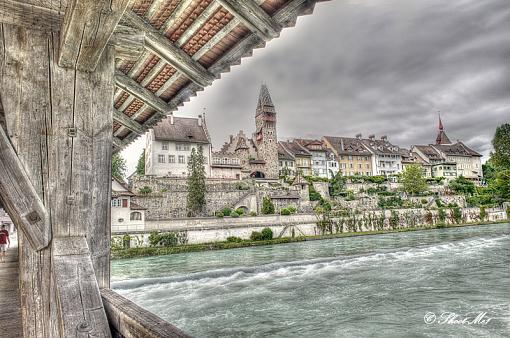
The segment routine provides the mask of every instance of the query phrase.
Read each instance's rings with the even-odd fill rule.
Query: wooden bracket
[[[84,236],[76,237],[57,237],[52,240],[53,270],[53,276],[55,280],[61,331],[64,337],[112,337],[96,278],[87,242]]]
[[[25,235],[34,249],[38,251],[48,246],[51,238],[51,228],[49,215],[43,203],[29,178],[10,141],[3,128],[0,126],[0,194],[6,208],[16,225]]]

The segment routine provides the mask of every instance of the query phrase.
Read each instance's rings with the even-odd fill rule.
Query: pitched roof
[[[278,144],[278,157],[279,159],[288,160],[294,160],[294,156],[282,146],[281,141],[279,141]]]
[[[470,156],[481,157],[482,155],[468,147],[463,143],[462,142],[458,142],[454,144],[443,145],[445,144],[434,145],[433,148],[434,147],[443,152],[447,155],[458,156]]]
[[[435,160],[441,160],[442,158],[441,154],[432,146],[430,145],[415,145],[417,146],[413,146],[417,149],[426,156],[427,156],[428,159]]]
[[[370,156],[371,152],[365,147],[361,139],[355,138],[339,137],[325,136],[324,139],[331,145],[338,155],[357,155]]]
[[[199,125],[199,119],[195,118],[178,117],[174,116],[173,119],[173,125],[171,122],[172,118],[168,117],[162,120],[159,124],[154,127],[154,135],[156,140],[202,143],[206,144],[210,143],[204,124]]]
[[[362,139],[363,144],[369,148],[373,152],[377,154],[395,154],[400,155],[401,153],[400,148],[392,144],[386,140],[380,139]]]
[[[281,146],[293,156],[299,156],[312,157],[311,153],[297,142],[293,141],[294,142],[284,141],[280,141]]]
[[[327,148],[321,140],[313,139],[295,139],[294,141],[298,142],[301,145],[310,151],[325,151],[329,150]]]
[[[141,206],[133,202],[131,202],[130,205],[130,209],[133,210],[147,210],[147,208]]]
[[[452,144],[452,143],[444,131],[445,130],[440,130],[436,138],[436,144],[439,145],[443,145]]]

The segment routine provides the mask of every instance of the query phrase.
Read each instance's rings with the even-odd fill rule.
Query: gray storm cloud
[[[403,146],[433,142],[436,135],[437,111],[441,111],[446,130],[451,139],[461,139],[486,156],[490,150],[490,141],[497,126],[510,120],[510,4],[507,0],[400,0],[334,1],[317,4],[313,15],[299,18],[296,27],[284,30],[280,38],[268,43],[266,48],[255,51],[254,56],[243,60],[241,67],[237,66],[179,110],[178,114],[196,116],[206,108],[209,129],[216,149],[229,137],[240,129],[252,133],[254,112],[260,84],[266,81],[278,111],[278,131],[280,139],[303,136],[314,137],[325,135],[353,136],[357,133],[387,135],[393,143]]]

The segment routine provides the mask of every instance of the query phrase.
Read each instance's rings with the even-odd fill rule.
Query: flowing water
[[[202,252],[112,261],[113,287],[116,291],[196,337],[465,337],[510,337],[510,224],[487,225],[305,242],[248,248]],[[456,313],[455,321],[445,313]],[[460,323],[465,318],[472,324]],[[478,321],[472,320],[481,313]]]

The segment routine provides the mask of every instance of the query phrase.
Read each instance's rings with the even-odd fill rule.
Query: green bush
[[[482,221],[486,219],[487,218],[487,214],[486,210],[484,206],[481,206],[480,209],[480,218]]]
[[[459,224],[462,222],[462,212],[460,208],[461,207],[456,206],[452,208],[453,217],[456,223]]]
[[[262,214],[267,215],[276,213],[275,212],[275,207],[271,199],[267,196],[266,195],[263,199],[262,210]]]
[[[257,216],[257,213],[254,211],[252,211],[248,214],[251,216]]]
[[[355,200],[355,196],[353,191],[347,191],[347,194],[345,200],[347,201],[351,201]]]
[[[226,216],[230,216],[232,212],[232,209],[228,207],[226,207],[222,209],[223,215]]]
[[[296,213],[297,212],[297,208],[295,206],[291,205],[290,205],[286,207],[291,213],[292,214]]]
[[[230,215],[230,217],[235,218],[241,217],[240,216],[236,211],[232,211]]]
[[[128,249],[126,248],[130,248],[131,236],[129,234],[125,234],[122,238],[123,248]]]
[[[178,239],[176,233],[170,232],[164,233],[152,232],[149,237],[149,244],[154,247],[157,246],[174,246],[178,244]]]
[[[239,243],[243,241],[244,240],[240,238],[235,236],[229,236],[231,237],[227,237],[227,242],[232,243]]]
[[[291,213],[289,209],[285,208],[284,208],[280,210],[280,214],[283,215],[290,215]]]
[[[223,211],[216,211],[215,214],[215,216],[219,218],[223,218],[224,216],[224,215]]]
[[[168,189],[167,188],[163,188],[159,191],[162,193],[164,193],[168,192]]]
[[[139,189],[139,191],[140,194],[148,194],[152,193],[152,189],[150,187],[146,186],[145,186]]]
[[[273,232],[270,228],[266,227],[261,232],[262,240],[269,240],[273,239]]]
[[[399,208],[403,206],[403,201],[400,197],[396,196],[387,197],[387,198],[379,196],[378,203],[379,208],[384,209]]]
[[[449,188],[456,193],[467,195],[471,195],[475,194],[476,190],[475,184],[471,181],[462,176],[459,176],[459,177],[449,182]]]
[[[444,206],[443,202],[438,198],[437,199],[436,197],[435,202],[438,208],[443,208]]]
[[[240,215],[238,216],[243,216],[245,212],[243,208],[238,208],[234,211],[238,214]]]
[[[438,215],[439,219],[442,223],[444,223],[446,219],[446,212],[444,208],[443,207],[439,207],[438,211]],[[436,201],[437,203],[437,200]]]
[[[428,203],[428,200],[423,198],[422,200],[421,198],[421,204],[423,204],[423,205]]]
[[[259,241],[263,240],[261,232],[253,231],[250,236],[250,240],[255,241]]]

